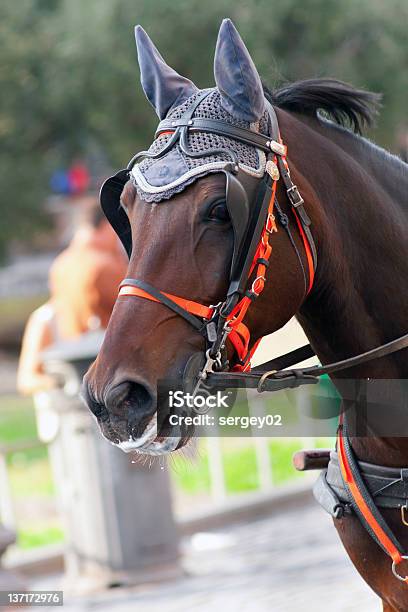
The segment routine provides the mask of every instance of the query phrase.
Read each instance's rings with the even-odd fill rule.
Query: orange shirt
[[[125,275],[127,266],[126,257],[120,246],[109,225],[103,231],[87,229],[79,231],[67,249],[60,254],[53,263],[50,273],[50,283],[51,301],[55,309],[59,336],[63,339],[71,339],[98,326],[106,328],[117,296],[118,286]]]

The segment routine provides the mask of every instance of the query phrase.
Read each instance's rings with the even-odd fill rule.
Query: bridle
[[[270,240],[279,225],[284,229],[296,254],[303,274],[306,297],[312,289],[317,265],[317,252],[311,230],[311,222],[298,189],[292,180],[287,159],[287,149],[281,138],[276,114],[272,105],[266,101],[269,116],[270,134],[266,135],[219,120],[194,117],[194,111],[209,91],[202,91],[193,104],[179,119],[162,119],[156,131],[156,137],[166,133],[171,135],[166,145],[157,153],[142,151],[133,157],[126,168],[106,181],[101,190],[101,204],[106,216],[122,241],[129,257],[132,251],[131,230],[127,214],[120,205],[120,195],[134,165],[145,158],[161,159],[177,142],[185,154],[194,157],[203,157],[221,153],[231,158],[220,170],[226,177],[226,203],[233,227],[234,243],[229,284],[225,300],[214,306],[208,306],[158,289],[142,279],[125,278],[120,285],[119,296],[133,296],[161,303],[184,319],[206,339],[205,362],[198,376],[195,392],[204,384],[208,388],[257,388],[259,392],[278,390],[318,382],[318,376],[347,369],[390,354],[408,347],[408,334],[364,353],[332,364],[299,369],[287,369],[316,354],[311,346],[307,345],[265,363],[251,370],[251,359],[261,339],[251,344],[250,332],[243,320],[250,307],[263,291],[272,248]],[[227,137],[262,150],[266,156],[266,172],[261,180],[249,176],[240,167],[234,149],[212,149],[193,153],[188,144],[189,132],[207,132]],[[303,245],[307,264],[307,273],[289,225],[289,218],[281,209],[276,197],[277,181],[282,179]],[[236,362],[231,369],[227,357],[226,346],[227,340],[232,344]]]

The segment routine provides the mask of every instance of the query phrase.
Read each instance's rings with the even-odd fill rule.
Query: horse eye
[[[217,201],[211,208],[208,213],[208,218],[211,220],[226,222],[230,220],[230,216],[225,201]]]

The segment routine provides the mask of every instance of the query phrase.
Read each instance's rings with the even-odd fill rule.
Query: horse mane
[[[264,84],[265,97],[274,105],[286,110],[319,118],[319,111],[339,125],[349,128],[356,133],[361,134],[364,127],[371,127],[380,107],[381,94],[370,92],[355,88],[350,85],[339,80],[326,78],[318,78],[299,81],[294,83],[285,85],[278,89],[272,90]]]

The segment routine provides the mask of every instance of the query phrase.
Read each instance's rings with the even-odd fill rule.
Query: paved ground
[[[377,599],[361,580],[346,557],[328,517],[313,504],[300,512],[292,511],[278,516],[205,534],[197,534],[184,542],[184,566],[187,576],[168,583],[122,590],[117,589],[79,600],[66,600],[64,609],[74,612],[93,610],[115,612],[178,612],[182,611],[217,612],[292,612],[301,610],[308,612],[370,612],[381,609]]]

